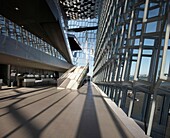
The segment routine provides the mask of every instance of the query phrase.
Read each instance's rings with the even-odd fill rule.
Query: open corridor
[[[64,89],[57,87],[45,87],[25,88],[3,89],[0,92],[0,122],[1,126],[0,131],[0,137],[24,138],[28,137],[29,138],[35,137],[36,138],[41,137],[45,138],[49,137],[62,138],[116,138],[122,137],[125,138],[129,137],[130,138],[135,137],[136,134],[132,134],[119,118],[117,116],[109,106],[105,99],[111,100],[110,99],[102,95],[96,85],[90,82],[81,87],[79,90],[74,90]]]

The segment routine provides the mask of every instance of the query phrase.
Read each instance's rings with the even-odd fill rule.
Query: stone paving
[[[92,83],[87,83],[82,87],[78,90],[63,89],[51,86],[50,87],[22,88],[4,89],[0,91],[0,137],[25,138],[36,138],[40,137],[45,138],[51,137],[58,138],[116,138],[123,137],[121,138],[134,137],[123,124],[116,118],[112,112],[108,107],[104,101],[103,97],[95,87]]]

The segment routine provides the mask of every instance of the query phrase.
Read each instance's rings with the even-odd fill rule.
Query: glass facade
[[[107,0],[103,1],[99,22],[94,63],[94,67],[93,80],[119,107],[123,109],[128,116],[134,118],[144,124],[144,130],[147,135],[155,137],[164,137],[169,137],[170,113],[170,61],[170,0],[147,0],[143,1],[139,0]]]
[[[80,46],[82,50],[77,51],[73,51],[73,63],[77,66],[83,66],[87,65],[88,62],[89,64],[89,75],[92,76],[93,72],[94,57],[94,53],[96,44],[96,37],[97,29],[91,30],[86,29],[86,30],[78,32],[74,31],[70,31],[69,33],[75,35],[80,44]],[[96,27],[98,23],[98,19],[96,18],[92,19],[88,19],[76,20],[69,20],[68,23],[68,29],[85,28]]]
[[[25,44],[26,45],[34,48],[49,55],[57,58],[61,60],[66,61],[66,60],[58,51],[58,50],[51,45],[46,42],[42,39],[36,36],[28,31],[24,29],[24,26],[20,26],[9,20],[1,15],[0,16],[0,34],[7,36],[20,42]]]

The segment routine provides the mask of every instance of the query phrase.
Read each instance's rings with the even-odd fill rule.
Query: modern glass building
[[[67,22],[67,29],[68,33],[73,35],[76,36],[76,37],[80,44],[81,50],[79,49],[78,51],[74,50],[73,53],[73,63],[77,66],[85,66],[88,62],[89,64],[89,75],[92,76],[93,74],[94,54],[96,43],[96,36],[98,25],[98,14],[101,4],[101,0],[90,0],[92,1],[84,0],[80,0],[76,1],[76,0],[71,1],[63,0],[59,2],[64,12],[65,18]]]
[[[86,66],[89,62],[89,76],[92,76],[94,82],[111,100],[110,101],[115,103],[119,109],[125,113],[127,118],[133,118],[147,136],[163,138],[163,137],[170,138],[170,44],[170,0],[32,0],[22,1],[0,0],[0,85],[15,85],[19,87],[24,86],[32,86],[42,84],[48,85],[52,83],[56,84],[56,80],[64,73],[60,80],[61,85],[64,79],[66,79],[65,84],[68,86],[71,77],[79,79],[75,74],[85,77],[79,73],[80,69],[85,75],[88,67],[83,72],[83,67],[77,68],[75,66]],[[75,71],[78,71],[69,78],[66,78]],[[72,82],[76,84],[76,88],[79,88],[73,79]]]
[[[95,56],[93,81],[125,112],[128,116],[137,120],[136,122],[142,127],[146,134],[155,137],[169,137],[170,121],[170,93],[169,89],[170,85],[170,23],[170,0],[147,0],[143,1],[139,0],[105,0],[102,5],[98,29]]]
[[[66,31],[64,30],[64,26],[65,26],[59,3],[53,1],[52,3],[44,1],[44,0],[40,2],[36,1],[28,1],[24,3],[21,1],[14,1],[16,2],[0,0],[0,5],[0,79],[1,85],[14,86],[29,86],[54,83],[55,84],[58,77],[67,70],[73,66],[72,61],[72,55],[68,38]]]
[[[84,66],[89,63],[89,75],[92,76],[93,72],[94,57],[94,53],[96,44],[96,37],[97,29],[98,19],[96,18],[92,18],[94,19],[90,19],[74,20],[69,20],[68,23],[68,30],[71,30],[68,33],[75,35],[77,39],[80,44],[81,50],[75,51],[73,51],[73,61],[74,65],[79,66]]]

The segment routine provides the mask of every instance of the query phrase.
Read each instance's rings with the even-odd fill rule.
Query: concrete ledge
[[[149,138],[149,136],[145,135],[144,131],[142,130],[132,118],[127,117],[127,116],[123,111],[121,108],[117,107],[117,105],[109,98],[108,97],[96,84],[92,83],[96,89],[100,92],[104,100],[108,105],[112,111],[122,123],[132,134],[135,138]]]
[[[49,70],[58,71],[64,72],[73,66],[73,65],[64,61],[47,54],[39,50],[13,39],[7,36],[1,35],[0,33],[0,58],[5,60],[0,60],[0,63],[3,64],[12,64],[18,66],[23,66],[32,68],[36,68]]]

